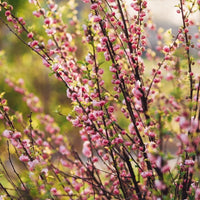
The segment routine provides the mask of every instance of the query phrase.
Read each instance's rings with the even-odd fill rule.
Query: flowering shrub
[[[180,0],[176,7],[178,16],[182,18],[182,23],[176,33],[156,28],[152,21],[147,0],[134,0],[128,3],[121,0],[82,0],[90,10],[88,21],[81,26],[77,18],[73,0],[68,1],[68,5],[73,16],[66,24],[63,19],[65,9],[59,7],[53,0],[49,0],[43,7],[38,0],[28,0],[35,8],[33,15],[43,21],[46,36],[42,37],[27,26],[24,18],[13,15],[13,7],[6,2],[0,2],[1,11],[5,13],[5,18],[1,20],[15,36],[42,58],[43,62],[61,83],[65,84],[67,97],[72,101],[72,112],[65,118],[78,128],[83,142],[82,154],[78,153],[68,141],[66,135],[60,131],[59,126],[51,116],[44,113],[40,101],[33,93],[29,93],[21,79],[17,82],[7,77],[5,82],[18,93],[20,93],[30,110],[29,121],[28,125],[18,112],[11,111],[2,92],[0,100],[0,118],[6,127],[2,134],[8,154],[8,160],[15,175],[11,175],[2,159],[0,162],[5,184],[0,183],[1,197],[13,199],[116,199],[200,199],[199,175],[200,163],[200,100],[199,96],[200,88],[200,78],[198,60],[200,53],[200,30],[192,15],[199,12],[200,2],[195,0]],[[157,36],[157,42],[156,51],[152,48],[148,39],[151,34]],[[37,126],[33,126],[32,113],[37,113],[38,119]],[[84,52],[80,56],[78,50],[84,48]],[[16,156],[19,161],[14,161],[12,155]],[[191,27],[197,27],[196,32],[192,31]],[[127,7],[131,8],[131,13],[127,12]],[[152,68],[149,63],[156,63]],[[17,169],[17,165],[21,166],[21,170]]]

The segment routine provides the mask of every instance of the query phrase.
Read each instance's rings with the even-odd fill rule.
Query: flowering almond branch
[[[200,2],[195,0],[182,0],[176,5],[177,15],[181,17],[182,23],[175,33],[156,28],[151,19],[150,11],[146,0],[134,0],[130,3],[122,0],[82,0],[90,8],[87,22],[82,25],[78,19],[74,0],[68,1],[66,7],[73,17],[65,24],[67,14],[53,0],[49,0],[43,5],[37,0],[28,0],[35,9],[33,16],[43,21],[44,33],[43,37],[28,26],[23,18],[13,14],[13,7],[6,2],[0,2],[1,10],[6,15],[0,19],[18,39],[41,57],[44,64],[66,88],[67,97],[72,103],[72,112],[65,117],[74,127],[78,127],[83,144],[82,153],[78,153],[52,117],[44,113],[39,98],[27,90],[22,79],[16,81],[14,77],[6,77],[5,82],[16,92],[20,94],[30,110],[28,121],[10,108],[2,92],[0,99],[0,118],[5,127],[3,135],[7,144],[8,158],[16,178],[12,178],[1,159],[2,173],[9,186],[0,184],[3,195],[12,199],[93,199],[97,200],[104,199],[200,199],[199,175],[200,109],[199,97],[200,83],[200,73],[194,73],[194,69],[198,64],[198,59],[194,52],[199,52],[200,32],[193,33],[192,26],[199,28],[199,24],[192,20],[193,13],[199,13]],[[157,34],[157,44],[155,52],[148,44],[150,34]],[[23,166],[23,171],[17,170],[11,155],[18,159]],[[32,122],[38,119],[39,126],[35,128]],[[79,55],[83,46],[85,51]],[[37,119],[31,117],[36,113]],[[175,147],[172,152],[170,145]],[[149,69],[153,72],[148,73]]]

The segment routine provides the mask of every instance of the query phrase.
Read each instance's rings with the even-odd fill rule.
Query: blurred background
[[[66,97],[66,87],[52,75],[50,73],[51,71],[43,65],[42,59],[21,42],[17,39],[15,35],[9,31],[7,27],[0,21],[0,67],[1,71],[0,76],[0,93],[4,91],[6,92],[4,96],[8,100],[8,104],[13,111],[20,111],[24,118],[28,123],[28,115],[30,114],[30,110],[24,101],[22,101],[22,95],[16,92],[4,82],[7,77],[14,82],[19,82],[21,78],[24,80],[24,87],[27,88],[28,92],[35,94],[41,101],[42,106],[44,109],[44,113],[50,115],[56,119],[54,120],[58,123],[62,133],[69,135],[73,135],[73,137],[69,137],[72,141],[72,143],[76,143],[73,141],[80,141],[79,136],[78,130],[72,128],[71,124],[67,121],[65,116],[58,114],[58,109],[62,114],[67,115],[71,110],[71,103]],[[44,29],[42,25],[43,21],[38,18],[33,17],[32,13],[35,8],[28,0],[6,0],[10,4],[14,7],[13,13],[18,17],[24,17],[30,29],[32,29],[36,32],[43,36],[45,34]],[[77,4],[78,10],[82,10],[78,15],[81,16],[84,11],[83,5],[81,2]],[[4,127],[0,125],[0,139]],[[0,17],[5,19],[4,12],[0,12]],[[81,144],[77,144],[76,148],[80,150],[82,148]],[[62,5],[65,1],[60,1],[58,0],[57,3]],[[37,114],[33,113],[33,123],[34,125],[34,120]],[[41,4],[45,3],[45,1],[41,0]],[[3,149],[5,147],[0,145]],[[26,38],[26,34],[24,37]]]

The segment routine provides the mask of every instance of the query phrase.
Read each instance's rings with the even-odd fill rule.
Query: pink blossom
[[[115,195],[119,195],[119,191],[116,187],[113,191],[113,192]]]
[[[9,139],[12,138],[11,132],[12,133],[10,130],[4,130],[2,135],[7,138]]]
[[[89,144],[90,146],[90,142],[89,141],[85,141],[83,144],[83,147],[82,152],[86,157],[90,158],[92,155],[92,154]]]
[[[36,11],[33,11],[33,15],[37,17],[40,17],[41,15],[41,13]]]
[[[163,166],[161,170],[163,172],[161,173],[165,173],[169,171],[170,171],[170,166],[167,164]]]
[[[173,80],[174,78],[173,74],[169,73],[167,73],[166,78],[167,81]]]
[[[71,189],[69,187],[65,187],[64,190],[68,193]]]
[[[169,53],[170,52],[170,48],[168,46],[164,46],[163,48],[164,52]]]
[[[101,149],[99,150],[98,151],[99,156],[102,156],[103,155],[103,151]]]
[[[81,135],[82,142],[83,141],[87,141],[88,140],[87,136],[83,135]]]
[[[29,157],[25,155],[22,154],[19,158],[20,161],[24,162],[28,162],[29,161]]]
[[[3,109],[6,113],[7,112],[11,109],[7,106],[4,106]]]
[[[121,82],[118,78],[117,80],[114,80],[114,84],[115,84],[119,85]]]
[[[19,85],[24,85],[24,80],[21,78],[19,78],[18,81]]]
[[[6,15],[7,17],[11,15],[10,9],[9,11],[8,9],[5,13],[5,17]]]
[[[13,139],[17,139],[21,137],[21,133],[19,132],[15,132],[13,135]]]
[[[93,21],[96,22],[100,22],[101,20],[101,16],[99,16],[95,15]]]
[[[50,29],[46,29],[46,33],[50,36],[56,33],[56,29],[52,28]]]
[[[43,61],[44,66],[49,67],[50,67],[50,65],[44,58]]]
[[[109,155],[108,154],[104,154],[103,157],[104,160],[109,160]]]
[[[199,123],[197,117],[196,119],[192,118],[191,121],[190,132],[196,132],[197,128],[198,130],[198,125]]]
[[[115,68],[111,66],[110,65],[109,70],[114,73],[117,72],[116,68]]]
[[[59,194],[56,188],[51,188],[50,192],[54,195],[58,195]]]
[[[102,45],[105,45],[108,40],[109,39],[105,36],[100,39]]]
[[[199,200],[200,198],[200,188],[197,188],[195,192],[195,200]],[[200,0],[199,0],[199,4],[200,4]]]
[[[133,144],[131,149],[133,150],[137,150],[137,148],[136,144]]]
[[[55,46],[55,42],[53,40],[49,39],[48,42],[49,47],[51,47]]]
[[[29,0],[29,3],[35,4],[36,6],[36,0]]]
[[[35,160],[31,161],[28,162],[29,170],[32,171],[34,170],[36,165],[40,163],[39,162],[36,158]]]
[[[61,143],[63,140],[63,135],[57,135],[55,141],[56,144],[61,144]]]
[[[94,62],[92,57],[91,54],[88,54],[85,59],[89,64],[93,64]]]
[[[152,172],[151,171],[147,171],[145,172],[141,172],[141,176],[144,178],[146,178],[152,176]]]
[[[94,114],[93,113],[89,113],[88,117],[89,117],[90,120],[96,120],[96,118]]]
[[[163,190],[167,187],[163,184],[163,182],[159,180],[155,180],[155,187],[159,190]]]
[[[36,40],[35,40],[29,44],[31,45],[29,46],[34,47],[36,46],[40,43]]]
[[[9,6],[8,5],[8,3],[6,2],[2,2],[2,6],[5,7]]]
[[[59,152],[63,155],[69,155],[69,152],[64,145],[61,145],[59,148]]]
[[[139,90],[138,88],[134,88],[132,91],[132,92],[136,98],[140,99],[143,95],[142,94]]]
[[[98,74],[101,75],[105,72],[104,71],[101,67],[98,71]]]
[[[46,25],[50,25],[52,23],[52,19],[50,18],[45,18],[44,22]]]
[[[6,104],[6,99],[2,99],[1,102],[1,104]]]
[[[73,193],[73,191],[69,188],[71,187],[66,187],[64,188],[65,192],[66,192],[70,195],[74,194]]]
[[[63,166],[66,167],[70,167],[70,165],[66,160],[62,159],[60,161]]]
[[[196,161],[188,159],[186,160],[185,161],[185,165],[189,165],[192,166],[196,163],[194,162]]]
[[[183,42],[185,39],[183,34],[179,34],[178,37],[179,40]]]
[[[195,33],[194,36],[197,40],[199,37],[199,33]],[[199,1],[200,3],[200,0]]]
[[[59,69],[59,65],[57,64],[56,64],[52,66],[53,71],[55,72]]]
[[[148,135],[153,138],[155,138],[156,134],[153,132],[149,132],[149,134]]]
[[[39,138],[36,140],[36,144],[40,146],[41,146],[43,141],[41,140],[43,139]]]
[[[149,159],[151,163],[155,163],[156,162],[156,158],[153,154],[149,153],[146,155],[148,155],[148,159]]]
[[[15,91],[21,94],[24,94],[25,93],[24,89],[16,86],[14,88]]]
[[[111,113],[115,112],[114,111],[114,107],[113,106],[109,106],[108,108],[108,112]]]
[[[41,171],[41,173],[43,173],[45,175],[49,174],[48,173],[48,169],[47,168],[43,168]]]
[[[183,129],[188,129],[190,127],[190,123],[186,118],[185,116],[181,116],[179,120],[180,128]]]
[[[125,146],[131,146],[132,144],[132,142],[130,141],[125,141]]]
[[[77,191],[79,191],[81,187],[81,184],[77,183],[76,185],[75,183],[74,189]]]
[[[104,146],[108,145],[109,141],[105,139],[103,139],[102,143]]]
[[[10,16],[8,16],[7,19],[8,22],[12,22],[13,20],[14,19]]]
[[[105,102],[106,101],[101,100],[103,101],[93,101],[93,106],[98,107],[104,106]]]
[[[97,3],[93,3],[90,7],[92,10],[96,10],[98,6],[98,4]]]
[[[49,143],[46,141],[44,141],[43,144],[43,146],[48,147],[50,147]]]
[[[124,142],[122,138],[117,138],[114,140],[116,144],[122,144]]]
[[[182,142],[186,145],[190,144],[189,143],[189,139],[187,134],[181,134],[177,136],[181,141]]]
[[[24,21],[23,17],[19,17],[18,20],[22,25],[25,25],[25,21]]]
[[[161,169],[161,164],[162,160],[161,156],[158,156],[156,159],[155,163],[159,169],[160,167]]]
[[[92,162],[95,162],[93,163],[98,162],[98,159],[95,155],[92,159]]]
[[[17,148],[17,149],[21,149],[22,147],[20,143],[18,143],[20,142],[16,140],[11,138],[11,144]]]
[[[50,3],[49,5],[49,9],[50,7],[51,11],[55,12],[53,11],[57,11],[56,10],[58,6],[58,5],[54,3]]]

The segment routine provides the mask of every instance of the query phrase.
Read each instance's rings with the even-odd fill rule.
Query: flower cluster
[[[13,14],[13,7],[6,2],[0,3],[1,8],[5,11],[5,18],[3,22],[20,40],[41,57],[45,66],[49,68],[58,80],[66,85],[66,97],[72,101],[72,112],[65,117],[73,126],[78,128],[83,142],[82,153],[77,153],[64,134],[51,116],[43,114],[38,98],[24,89],[21,78],[17,84],[7,78],[5,82],[21,95],[33,114],[38,112],[38,127],[33,126],[31,113],[29,117],[29,123],[24,125],[23,119],[14,121],[2,93],[0,101],[0,118],[4,123],[6,127],[2,134],[7,141],[8,159],[18,179],[16,182],[11,180],[3,162],[0,163],[8,180],[16,193],[11,193],[6,186],[0,185],[1,189],[8,197],[38,199],[113,199],[196,199],[200,198],[200,187],[198,182],[200,165],[199,161],[200,151],[199,147],[200,137],[200,73],[194,73],[197,58],[192,55],[194,51],[199,53],[199,38],[200,32],[193,33],[190,27],[198,25],[189,17],[199,10],[199,2],[188,0],[181,0],[177,6],[177,15],[181,15],[182,23],[177,32],[172,34],[170,30],[156,29],[149,14],[148,1],[144,0],[128,2],[117,0],[82,0],[90,9],[87,22],[81,26],[77,18],[73,0],[68,1],[73,16],[69,21],[70,26],[64,23],[64,16],[60,7],[52,0],[47,1],[46,6],[42,7],[38,0],[31,0],[30,2],[35,9],[33,16],[42,20],[46,37],[41,39],[39,35],[28,27],[24,19]],[[17,172],[11,158],[10,142],[14,148],[16,155],[24,166],[24,173]],[[156,52],[148,45],[150,33],[157,34]],[[76,43],[79,39],[85,48],[81,58],[78,50],[83,47]],[[16,123],[21,123],[24,131],[19,131]],[[128,14],[127,7],[131,7],[132,13]],[[149,62],[153,63],[154,67],[150,66]],[[25,33],[27,38],[21,37]]]

